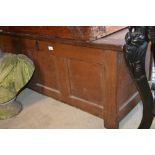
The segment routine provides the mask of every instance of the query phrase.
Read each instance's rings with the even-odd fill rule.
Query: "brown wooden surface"
[[[125,35],[126,34],[128,30],[127,29],[123,29],[123,30],[116,33],[112,34],[109,35],[104,37],[105,38],[101,38],[95,41],[92,42],[96,45],[103,45],[104,44],[106,45],[117,46],[115,47],[119,46],[120,46],[120,47],[124,45],[125,41],[124,39]]]
[[[16,37],[31,39],[35,40],[46,41],[51,41],[59,43],[68,44],[79,46],[95,48],[118,51],[122,52],[122,47],[124,43],[124,35],[126,34],[127,30],[128,29],[124,29],[120,31],[116,33],[116,32],[102,38],[98,39],[94,41],[88,41],[78,40],[68,39],[60,38],[56,38],[52,36],[35,34],[31,34],[16,32],[4,31],[0,32],[0,34],[2,34],[10,36],[10,35]]]
[[[29,85],[33,89],[37,91],[79,108],[100,117],[104,119],[105,127],[110,128],[118,128],[120,120],[125,117],[130,110],[132,110],[139,100],[139,95],[138,97],[137,91],[129,74],[125,63],[123,53],[120,48],[118,51],[116,47],[113,51],[111,48],[107,49],[96,46],[96,44],[100,44],[104,47],[108,44],[114,44],[113,47],[118,45],[121,47],[123,43],[123,38],[126,31],[124,30],[121,32],[123,33],[119,32],[103,39],[94,42],[90,42],[91,46],[88,46],[89,43],[85,44],[86,46],[79,44],[68,44],[55,40],[51,39],[45,40],[40,40],[17,35],[10,33],[11,34],[0,33],[0,48],[5,52],[23,53],[33,59],[36,67],[35,73]],[[150,55],[148,51],[146,65],[147,71],[150,66]],[[47,46],[52,46],[54,50],[50,51]],[[112,37],[115,41],[113,42],[111,41]]]
[[[124,28],[124,26],[32,26],[6,26],[8,27],[1,26],[0,29],[8,32],[12,32],[30,34],[34,34],[51,36],[59,38],[72,39],[76,40],[80,40],[89,41],[98,39]]]

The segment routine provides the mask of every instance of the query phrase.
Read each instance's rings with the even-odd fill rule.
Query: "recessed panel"
[[[71,97],[84,101],[84,100],[95,104],[99,104],[102,105],[103,103],[103,79],[104,81],[103,74],[103,70],[101,65],[100,64],[96,64],[90,63],[85,62],[72,59],[70,61],[69,59],[67,63],[68,65],[68,70],[70,93],[70,97]]]

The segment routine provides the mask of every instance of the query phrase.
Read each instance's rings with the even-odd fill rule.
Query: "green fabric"
[[[6,54],[1,58],[0,59],[0,104],[2,104],[14,98],[18,93],[28,82],[32,76],[34,71],[34,66],[31,60],[24,55]]]

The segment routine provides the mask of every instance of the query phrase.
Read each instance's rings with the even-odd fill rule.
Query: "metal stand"
[[[22,109],[22,104],[19,102],[15,100],[17,99],[13,99],[8,102],[1,104],[0,105],[0,120],[7,119],[12,117],[16,115],[21,112],[23,108]]]
[[[151,125],[153,120],[153,97],[148,82],[146,75],[145,68],[145,60],[148,43],[150,38],[149,33],[152,27],[140,26],[131,26],[133,27],[129,27],[129,31],[126,35],[125,39],[126,43],[124,46],[124,54],[127,65],[131,75],[133,79],[141,97],[143,104],[143,116],[140,124],[138,128],[141,129],[145,129],[150,128]]]
[[[149,34],[151,42],[151,49],[153,57],[154,63],[155,66],[155,27],[150,27],[149,32]],[[153,113],[155,117],[155,95],[153,99],[154,105],[154,106]],[[155,93],[155,83],[152,83],[151,91],[152,89]]]

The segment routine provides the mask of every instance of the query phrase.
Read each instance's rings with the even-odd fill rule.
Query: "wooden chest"
[[[122,48],[124,41],[124,37],[127,31],[128,30],[123,30],[116,33],[95,41],[88,42],[66,39],[52,38],[46,35],[30,34],[29,35],[21,33],[3,32],[0,33],[0,47],[3,51],[8,52],[22,53],[27,55],[35,62],[36,70],[29,87],[36,91],[52,97],[59,100],[88,112],[104,119],[104,124],[106,128],[119,128],[119,121],[123,118],[133,109],[140,99],[137,91],[127,69],[124,59]],[[147,56],[146,67],[148,78],[150,77],[150,49],[148,49]]]

